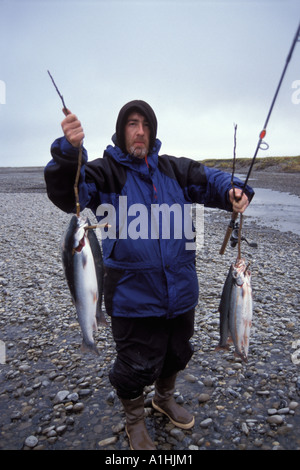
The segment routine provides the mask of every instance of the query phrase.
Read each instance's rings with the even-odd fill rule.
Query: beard
[[[147,155],[148,151],[149,150],[145,147],[139,147],[131,146],[129,150],[130,155],[131,155],[138,158],[143,158]]]

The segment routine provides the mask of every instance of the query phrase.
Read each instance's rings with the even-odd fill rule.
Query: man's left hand
[[[247,196],[244,192],[241,198],[242,190],[238,188],[234,188],[236,190],[230,189],[229,194],[229,198],[231,203],[233,207],[233,212],[243,213],[248,206],[249,205],[249,201]]]

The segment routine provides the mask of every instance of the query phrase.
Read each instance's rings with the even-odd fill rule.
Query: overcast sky
[[[255,149],[300,20],[300,0],[239,1],[213,0],[209,1],[159,0],[120,1],[112,0],[85,1],[63,0],[0,0],[0,166],[44,166],[50,159],[50,144],[62,134],[60,123],[63,118],[61,102],[47,73],[47,68],[51,72],[68,106],[80,119],[85,131],[85,144],[91,160],[102,155],[106,146],[110,144],[118,112],[122,105],[133,99],[143,99],[153,107],[158,119],[158,136],[162,143],[161,153],[198,159],[232,157],[234,124],[237,124],[237,157],[252,157]],[[270,149],[259,152],[259,156],[300,155],[300,43],[297,43],[269,123],[266,139]]]

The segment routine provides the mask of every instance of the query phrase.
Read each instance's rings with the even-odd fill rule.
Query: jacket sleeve
[[[55,140],[51,147],[52,160],[45,166],[44,175],[48,197],[55,205],[65,212],[70,213],[76,211],[74,185],[78,167],[78,149],[74,147],[64,137]],[[79,197],[81,210],[90,205],[92,200],[97,194],[95,183],[86,183],[85,178],[85,167],[88,158],[86,149],[83,147],[82,156],[82,162],[78,187]]]
[[[206,191],[203,196],[203,204],[207,207],[215,207],[229,211],[232,211],[232,205],[229,199],[229,192],[232,188],[231,179],[231,174],[217,169],[204,166],[204,170],[206,175],[207,181]],[[244,190],[245,193],[250,201],[251,201],[254,195],[254,191],[251,187],[247,185]],[[239,178],[234,177],[233,181],[234,187],[242,189],[244,184]],[[195,194],[196,198],[198,198],[199,190],[196,189]]]
[[[189,202],[193,202],[205,205],[206,207],[210,207],[224,209],[228,211],[232,211],[232,205],[229,199],[229,191],[232,187],[231,182],[231,174],[214,168],[207,167],[201,163],[184,157],[178,158],[164,155],[160,159],[160,166],[163,172],[176,179],[184,191],[185,197]],[[250,202],[254,194],[253,189],[247,185],[245,189],[245,192]],[[244,183],[239,178],[234,178],[234,186],[238,188],[242,188]]]

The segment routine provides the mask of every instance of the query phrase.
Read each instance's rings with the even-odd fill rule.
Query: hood
[[[126,153],[125,140],[124,131],[127,120],[129,114],[133,112],[138,112],[144,116],[147,120],[149,124],[150,130],[150,145],[149,153],[155,144],[157,131],[157,121],[156,116],[153,110],[149,104],[142,100],[133,100],[124,105],[121,109],[118,116],[116,124],[116,132],[113,137],[114,143],[120,147],[123,152]]]

